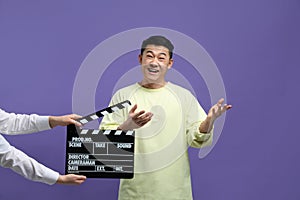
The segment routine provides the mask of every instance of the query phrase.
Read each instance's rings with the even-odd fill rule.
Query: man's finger
[[[82,124],[79,122],[75,120],[71,120],[71,123],[79,127],[82,127]]]
[[[150,121],[153,115],[153,114],[149,112],[147,113],[142,115],[136,118],[135,117],[135,121],[134,119],[135,123],[139,124],[143,124],[145,120],[146,121]]]
[[[222,98],[218,101],[217,105],[220,106],[224,103],[224,98]]]
[[[232,105],[226,105],[226,110],[228,110],[232,108]]]
[[[145,114],[141,115],[137,117],[139,120],[142,120],[146,119],[150,117],[150,118],[154,115],[152,113],[148,112]],[[145,112],[145,111],[144,110],[144,112]]]
[[[72,114],[70,117],[73,119],[78,119],[83,117],[81,116],[76,114]]]
[[[132,116],[132,119],[135,120],[143,114],[146,112],[144,111],[144,110],[137,113]]]
[[[135,104],[131,109],[129,112],[130,113],[134,113],[137,108],[137,104]]]

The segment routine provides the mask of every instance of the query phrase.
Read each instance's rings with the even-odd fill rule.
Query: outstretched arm
[[[224,99],[222,97],[218,102],[218,103],[212,106],[209,111],[206,118],[201,124],[199,128],[199,131],[202,133],[209,133],[212,129],[214,123],[216,119],[222,115],[223,113],[232,108],[232,105],[222,104],[224,103]]]
[[[29,115],[25,114],[22,114],[8,113],[0,109],[0,133],[13,135],[16,134],[21,134],[37,132],[45,130],[47,130],[56,126],[65,126],[70,124],[74,124],[78,126],[82,125],[78,122],[74,120],[80,118],[80,116],[75,114],[60,116],[41,116],[34,114]]]
[[[17,173],[30,180],[40,182],[51,185],[55,183],[66,184],[80,184],[84,182],[86,178],[85,176],[75,175],[71,174],[67,175],[59,175],[59,173],[54,171],[49,168],[38,162],[21,151],[15,148],[8,143],[3,136],[0,135],[0,166],[11,169]]]

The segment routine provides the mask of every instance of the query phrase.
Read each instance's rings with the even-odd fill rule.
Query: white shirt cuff
[[[37,127],[39,131],[42,131],[51,129],[49,122],[49,116],[38,116],[36,120]]]
[[[47,176],[48,177],[44,177],[43,182],[47,184],[52,185],[56,183],[59,177],[59,173],[52,170],[50,170],[46,173],[48,173]]]

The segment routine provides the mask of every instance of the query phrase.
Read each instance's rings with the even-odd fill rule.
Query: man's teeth
[[[158,70],[152,69],[148,69],[150,73],[151,72],[156,72],[154,73],[158,72]]]

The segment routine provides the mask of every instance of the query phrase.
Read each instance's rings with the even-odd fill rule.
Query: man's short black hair
[[[172,43],[168,39],[163,36],[158,35],[156,36],[152,36],[147,39],[143,41],[141,49],[141,55],[142,55],[147,45],[151,45],[162,46],[166,47],[169,51],[170,58],[172,58],[173,54],[173,51],[174,47]]]

